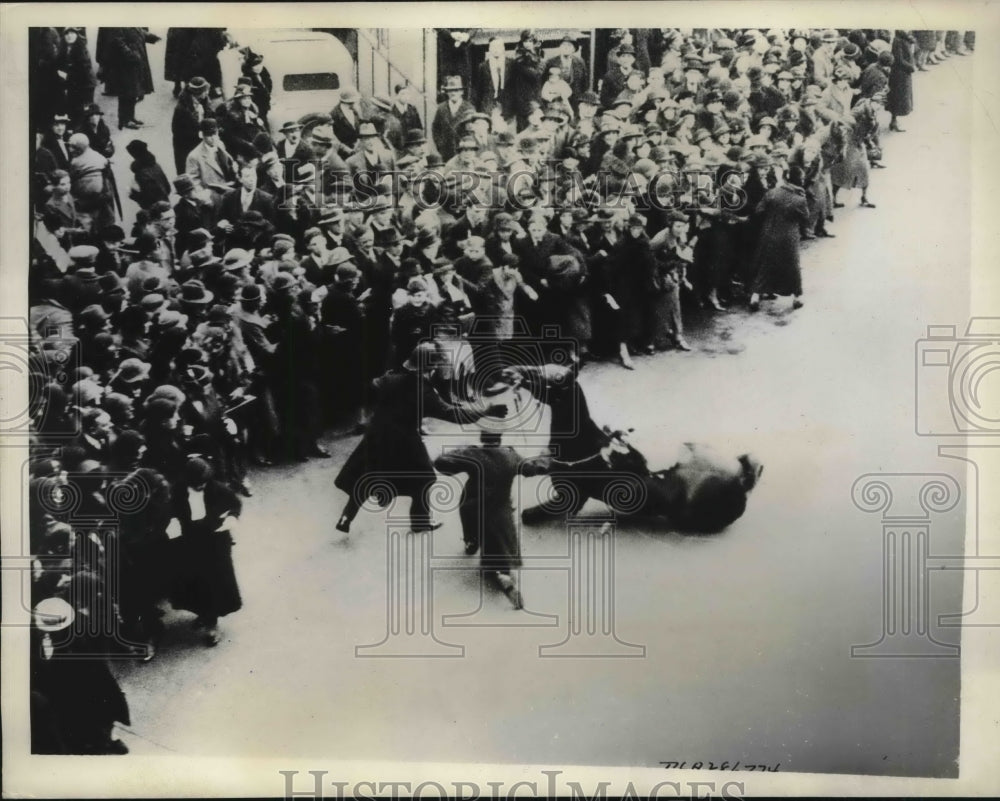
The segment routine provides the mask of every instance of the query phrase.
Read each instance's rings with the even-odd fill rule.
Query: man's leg
[[[435,480],[431,479],[424,484],[420,489],[416,491],[412,498],[410,511],[411,527],[413,531],[432,531],[440,528],[442,524],[431,518],[428,500],[428,493]]]

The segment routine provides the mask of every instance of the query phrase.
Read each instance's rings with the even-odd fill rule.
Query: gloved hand
[[[500,418],[505,418],[508,413],[508,405],[505,403],[497,403],[489,406],[486,411],[486,416]]]

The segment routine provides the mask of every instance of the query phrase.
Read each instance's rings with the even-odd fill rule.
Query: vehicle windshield
[[[318,72],[315,73],[291,74],[284,76],[282,84],[283,90],[287,92],[302,91],[336,90],[340,88],[338,74],[330,72]]]

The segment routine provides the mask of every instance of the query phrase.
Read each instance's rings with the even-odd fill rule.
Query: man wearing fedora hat
[[[213,116],[208,107],[208,99],[210,86],[207,80],[199,75],[189,80],[185,89],[181,92],[174,109],[171,125],[173,150],[177,174],[184,172],[187,156],[199,144],[201,122],[207,117]]]
[[[275,217],[276,209],[275,198],[257,187],[257,170],[253,164],[243,164],[238,171],[239,188],[231,190],[224,195],[221,202],[219,212],[220,220],[218,224],[220,228],[227,229],[225,223],[232,225],[248,212],[255,211],[260,213],[265,220],[273,224]]]
[[[546,64],[547,69],[553,66],[560,66],[562,79],[568,83],[571,89],[570,105],[576,110],[580,97],[589,89],[589,81],[587,65],[578,53],[576,42],[571,35],[565,34],[560,42],[558,54],[549,60]]]
[[[339,152],[342,145],[335,135],[332,126],[326,122],[313,126],[308,143],[313,153],[311,160],[316,162],[323,182],[322,187],[327,196],[337,192],[340,181],[344,178],[349,178],[349,169]]]
[[[624,44],[619,47],[617,64],[611,64],[600,82],[600,98],[602,106],[610,107],[612,102],[619,96],[626,87],[629,76],[632,72],[635,61],[635,48],[630,44]]]
[[[835,30],[829,29],[821,33],[821,44],[812,54],[813,77],[811,81],[822,89],[826,88],[832,81],[836,65],[834,61],[834,53],[839,37]]]
[[[416,160],[410,168],[416,172],[423,170],[428,167],[427,158],[427,148],[426,150],[427,139],[422,129],[418,128],[414,128],[406,131],[403,143],[403,155],[407,157],[411,157]]]
[[[399,141],[393,141],[394,132],[390,137],[390,143],[398,152],[402,152],[405,146],[404,137],[410,131],[416,129],[423,131],[423,125],[419,111],[412,101],[412,89],[408,83],[398,83],[394,86],[392,107],[389,112],[398,122]]]
[[[293,184],[297,178],[297,168],[314,158],[312,151],[302,139],[302,125],[295,120],[287,120],[282,123],[280,130],[282,137],[275,145],[278,155],[285,168],[285,181]]]
[[[200,122],[201,141],[187,156],[184,172],[197,183],[211,192],[215,203],[219,202],[224,194],[230,190],[236,182],[236,163],[219,139],[219,127],[215,118],[205,118]]]
[[[359,92],[351,86],[342,89],[338,104],[329,112],[334,135],[339,142],[339,154],[345,159],[354,152],[358,140],[361,121],[359,118],[358,105],[361,99]]]
[[[181,254],[187,252],[190,248],[189,236],[193,231],[201,229],[206,231],[212,227],[213,211],[210,205],[195,195],[195,184],[191,177],[185,173],[181,173],[173,182],[174,189],[179,199],[173,208],[175,216],[176,235],[175,242],[177,252]]]
[[[456,154],[459,120],[475,113],[475,109],[469,101],[464,100],[464,90],[461,75],[453,75],[446,78],[443,88],[446,100],[438,105],[432,124],[432,136],[436,149],[443,160],[447,162]]]
[[[352,176],[356,178],[360,173],[368,177],[367,184],[373,186],[378,182],[381,176],[393,172],[395,168],[394,160],[383,144],[374,124],[369,121],[362,121],[359,126],[357,132],[358,151],[348,158],[346,162]]]

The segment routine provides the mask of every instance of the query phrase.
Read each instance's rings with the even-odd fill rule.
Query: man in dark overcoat
[[[461,76],[449,76],[446,80],[443,89],[447,99],[438,105],[432,124],[432,136],[436,149],[444,162],[448,162],[456,153],[458,136],[458,121],[476,112],[471,103],[463,99],[464,90]]]
[[[158,42],[160,37],[150,33],[147,28],[113,28],[113,33],[109,34],[107,59],[104,64],[104,75],[108,91],[118,96],[118,128],[138,129],[143,123],[135,118],[135,106],[145,95],[153,93],[154,89],[146,44]]]
[[[346,534],[362,503],[372,496],[377,496],[384,507],[398,494],[412,497],[410,514],[413,531],[428,531],[441,527],[429,515],[427,492],[436,479],[433,466],[420,432],[422,417],[435,417],[455,423],[471,423],[485,416],[506,417],[507,409],[505,404],[494,404],[485,408],[445,401],[433,387],[431,381],[437,370],[438,348],[433,342],[421,342],[400,370],[389,372],[375,381],[375,402],[369,429],[335,479],[335,485],[350,496],[337,525],[338,530]]]

